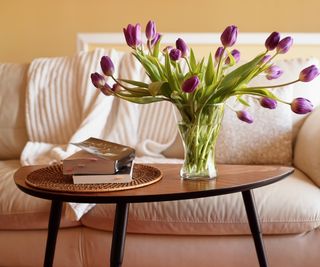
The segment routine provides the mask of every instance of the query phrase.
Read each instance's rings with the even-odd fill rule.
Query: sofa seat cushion
[[[0,230],[30,229],[46,229],[48,224],[50,205],[50,201],[33,197],[22,192],[15,184],[13,177],[14,173],[20,166],[19,160],[8,160],[6,161],[0,161]],[[78,225],[81,223],[68,221],[64,216],[62,216],[61,227],[69,227]]]
[[[250,234],[241,193],[198,199],[167,202],[147,203],[136,203],[130,205],[128,227],[128,232],[135,233],[190,235],[241,235]],[[262,222],[262,229],[264,234],[285,234],[302,233],[307,232],[316,228],[320,225],[320,190],[298,169],[294,173],[285,179],[274,184],[270,185],[254,190],[258,212]],[[115,206],[110,204],[102,204],[97,206],[82,218],[81,221],[85,226],[102,230],[111,231],[113,226],[113,222]]]

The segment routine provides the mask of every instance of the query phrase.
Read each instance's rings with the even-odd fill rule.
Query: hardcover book
[[[105,182],[126,182],[131,180],[131,172],[135,155],[135,151],[133,148],[115,143],[95,138],[90,138],[82,142],[73,144],[83,149],[63,160],[63,174],[68,175],[73,175],[74,181],[76,183],[96,183],[100,181]]]

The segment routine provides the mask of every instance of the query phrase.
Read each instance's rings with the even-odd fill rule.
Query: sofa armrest
[[[301,128],[297,136],[297,137],[294,149],[294,165],[299,169],[309,176],[311,180],[320,187],[320,107],[318,107],[308,116]]]

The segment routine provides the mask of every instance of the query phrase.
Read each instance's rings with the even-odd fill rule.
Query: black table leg
[[[262,235],[260,228],[260,224],[259,222],[255,204],[254,197],[252,190],[247,190],[249,191],[243,191],[242,194],[243,199],[246,211],[249,224],[254,241],[257,255],[259,261],[260,267],[267,267],[268,265],[267,261],[263,242]]]
[[[48,232],[46,248],[45,254],[44,267],[51,267],[53,264],[54,255],[57,236],[60,224],[61,215],[62,207],[62,201],[52,200],[50,212],[50,214],[48,226]]]
[[[129,203],[125,203],[121,202],[122,203],[117,203],[116,207],[114,223],[113,234],[112,245],[111,249],[110,262],[110,267],[121,267],[123,259],[125,243],[126,235],[127,223],[128,219]]]

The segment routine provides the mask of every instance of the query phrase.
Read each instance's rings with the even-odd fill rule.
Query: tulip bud
[[[222,57],[224,52],[224,48],[222,47],[218,47],[218,49],[216,51],[215,55],[215,59],[218,63]]]
[[[146,29],[146,36],[148,40],[151,40],[155,38],[156,36],[156,26],[155,22],[150,20],[147,24]]]
[[[178,40],[177,38],[176,44],[176,48],[180,50],[181,50],[182,54],[182,57],[187,57],[189,54],[189,49],[187,45],[184,41],[183,39],[179,38]]]
[[[311,112],[313,110],[313,106],[311,102],[307,99],[300,97],[295,99],[294,99],[292,103],[291,104],[291,110],[296,113],[299,114],[305,114]]]
[[[302,82],[308,82],[312,80],[318,76],[320,72],[319,73],[319,69],[314,65],[312,65],[304,69],[300,72],[299,79]]]
[[[163,50],[164,53],[168,52],[169,54],[171,50],[174,49],[172,46],[166,46]]]
[[[172,49],[169,54],[169,55],[171,59],[171,60],[176,61],[180,59],[182,55],[182,54],[181,50],[177,49]]]
[[[282,75],[283,74],[283,70],[281,70],[278,66],[274,65],[271,66],[267,69],[264,71],[267,73],[266,78],[269,80],[276,79]]]
[[[198,85],[199,85],[200,81],[198,77],[198,76],[194,75],[196,76],[193,76],[183,82],[182,87],[182,91],[187,92],[185,93],[190,93],[194,92]]]
[[[275,109],[277,106],[277,101],[271,98],[265,97],[261,97],[259,101],[261,106],[265,108],[271,109]]]
[[[113,83],[112,90],[112,91],[116,92],[116,93],[122,90],[121,89],[121,88],[119,84],[115,83],[114,85]]]
[[[267,38],[265,42],[265,46],[268,51],[270,51],[274,50],[277,46],[280,40],[280,34],[277,32],[272,32],[268,38]]]
[[[236,26],[232,25],[230,26],[228,26],[221,35],[220,40],[224,47],[229,47],[233,46],[237,39],[238,29]]]
[[[110,57],[106,56],[103,56],[101,59],[100,63],[101,67],[101,68],[103,72],[106,76],[112,76],[114,73],[114,65]]]
[[[250,113],[244,110],[239,110],[241,111],[236,111],[236,113],[239,120],[240,118],[240,120],[250,124],[251,123],[253,123],[253,119],[251,115],[249,114]]]
[[[99,89],[103,88],[106,83],[106,82],[103,76],[96,72],[91,74],[91,80],[94,86]]]
[[[231,51],[231,55],[232,55],[235,61],[236,64],[240,59],[240,51],[236,49],[235,49]],[[230,60],[231,61],[229,56],[228,56],[225,61],[225,64],[230,64]]]
[[[277,46],[277,53],[282,54],[286,53],[289,50],[293,43],[293,41],[292,37],[288,36],[289,37],[286,37],[279,42]]]
[[[259,64],[263,64],[269,61],[271,57],[271,55],[265,55],[261,60]]]
[[[132,24],[130,24],[126,27],[128,28],[123,28],[123,30],[127,44],[134,49],[141,45],[142,41],[141,40],[141,28],[140,24],[136,24],[134,27]]]
[[[113,89],[107,84],[106,84],[101,88],[100,89],[100,90],[104,95],[109,96],[113,94]]]
[[[151,46],[153,46],[159,41],[162,36],[162,35],[158,33],[157,32],[155,36],[151,41]]]

